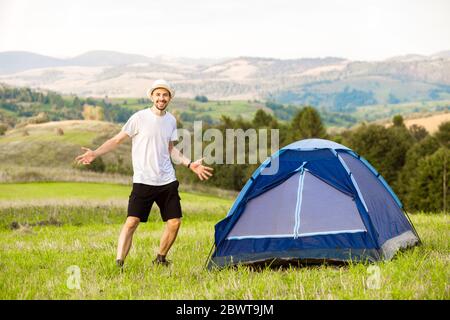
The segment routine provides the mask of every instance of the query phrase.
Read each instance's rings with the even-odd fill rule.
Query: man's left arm
[[[198,176],[200,180],[208,180],[212,175],[213,168],[202,165],[203,158],[192,162],[186,157],[176,148],[174,146],[172,140],[169,143],[169,152],[172,158],[175,163],[183,165],[187,167],[192,171]]]

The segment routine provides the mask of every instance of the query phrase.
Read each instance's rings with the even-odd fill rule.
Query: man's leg
[[[128,216],[125,223],[122,228],[119,237],[117,251],[117,256],[116,260],[121,262],[122,264],[128,254],[131,247],[133,235],[139,224],[140,220],[138,217]]]
[[[163,234],[160,240],[160,245],[158,255],[163,256],[165,257],[170,249],[176,238],[178,233],[179,227],[180,229],[181,219],[179,218],[175,218],[167,220]]]

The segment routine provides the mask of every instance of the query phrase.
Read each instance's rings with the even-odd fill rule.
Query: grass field
[[[13,200],[24,201],[44,199],[71,199],[83,201],[84,200],[99,200],[118,199],[127,200],[131,190],[131,186],[115,184],[93,183],[80,183],[56,182],[44,183],[22,183],[0,184],[0,200]],[[207,204],[213,202],[222,205],[231,205],[231,201],[222,199],[204,194],[196,194],[180,192],[180,197],[187,202],[194,202],[202,204]]]
[[[114,262],[117,238],[126,214],[126,201],[130,190],[129,186],[106,184],[74,183],[31,183],[27,184],[0,184],[0,232],[0,299],[285,299],[449,299],[450,257],[450,227],[448,215],[440,214],[412,214],[411,218],[423,242],[422,246],[399,253],[393,260],[374,264],[352,264],[340,267],[325,265],[279,270],[265,269],[257,272],[245,267],[217,271],[208,271],[203,268],[213,241],[214,225],[224,217],[233,200],[192,193],[181,193],[184,216],[179,236],[169,255],[174,264],[169,269],[150,264],[156,253],[163,225],[156,210],[151,215],[149,222],[138,227],[124,272],[120,273],[115,267]],[[379,276],[377,285],[373,286],[374,272]],[[117,199],[118,203],[110,204],[110,199]]]
[[[438,113],[447,112],[450,110],[450,100],[443,100],[439,101],[422,101],[396,104],[374,105],[358,107],[357,110],[351,113],[350,114],[360,121],[390,121],[394,115],[401,115],[405,118],[412,117],[416,117],[421,114],[428,114],[438,112]]]

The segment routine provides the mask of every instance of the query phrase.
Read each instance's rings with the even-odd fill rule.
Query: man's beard
[[[159,103],[157,103],[159,102],[155,103],[155,106],[158,110],[163,111],[167,108],[168,104],[167,102],[164,102],[164,104],[162,108],[160,106],[159,108]]]

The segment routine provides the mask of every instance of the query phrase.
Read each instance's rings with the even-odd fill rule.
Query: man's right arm
[[[94,151],[88,148],[82,147],[82,149],[86,152],[75,159],[78,164],[84,164],[86,165],[91,163],[94,159],[115,149],[123,142],[128,138],[129,138],[128,134],[122,131],[112,138],[108,140],[95,150]]]

